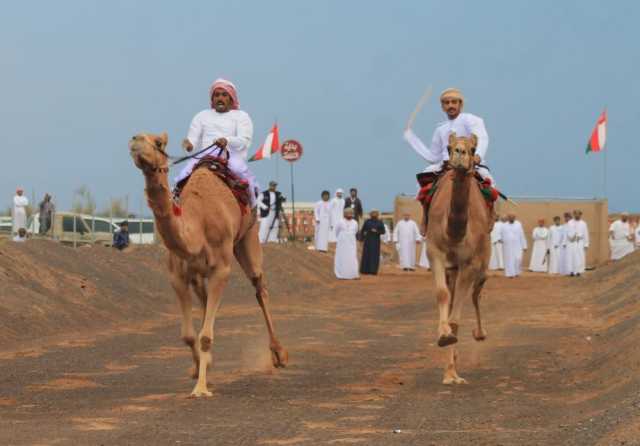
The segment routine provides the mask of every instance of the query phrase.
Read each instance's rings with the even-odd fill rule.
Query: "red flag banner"
[[[267,136],[264,143],[262,144],[256,152],[248,161],[256,161],[270,158],[272,154],[277,152],[280,150],[279,137],[279,133],[277,123],[274,123],[273,127]]]
[[[586,149],[586,153],[595,152],[599,152],[604,149],[606,141],[606,136],[607,114],[605,109],[601,114],[598,119],[595,127],[593,130]]]

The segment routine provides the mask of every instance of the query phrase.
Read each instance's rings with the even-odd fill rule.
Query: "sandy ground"
[[[640,350],[638,340],[640,267],[638,255],[578,279],[558,278],[528,274],[514,281],[495,275],[489,280],[482,305],[489,337],[483,344],[471,339],[473,305],[466,303],[461,333],[459,372],[470,384],[450,387],[441,384],[444,350],[435,346],[437,317],[432,278],[428,272],[404,273],[387,264],[380,276],[340,282],[331,277],[331,257],[293,247],[268,247],[266,254],[276,328],[291,357],[289,367],[280,371],[271,369],[265,326],[247,282],[235,271],[217,319],[213,369],[210,373],[211,399],[187,399],[194,383],[187,375],[191,354],[179,339],[179,323],[172,294],[164,278],[161,249],[141,249],[124,255],[102,248],[71,250],[42,242],[30,246],[0,245],[0,303],[0,444],[5,445],[446,445],[640,445]],[[34,328],[29,323],[44,311]],[[40,274],[28,273],[36,266]],[[64,318],[77,311],[77,318]]]

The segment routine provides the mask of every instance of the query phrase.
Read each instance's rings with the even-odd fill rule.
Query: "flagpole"
[[[607,153],[608,151],[605,142],[605,147],[603,147],[604,154],[603,161],[603,189],[604,199],[607,199]],[[604,109],[604,113],[607,120],[608,121],[608,119],[607,108],[605,105]]]
[[[292,224],[293,240],[295,243],[296,239],[296,220],[295,207],[294,184],[294,171],[293,162],[291,162],[290,165],[290,171],[291,189],[292,211]]]

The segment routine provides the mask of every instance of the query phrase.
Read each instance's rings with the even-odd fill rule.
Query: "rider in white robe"
[[[549,274],[557,274],[561,273],[560,268],[560,263],[563,234],[563,229],[560,223],[560,217],[556,216],[554,219],[554,224],[549,229]]]
[[[359,267],[357,255],[357,247],[356,236],[358,232],[358,222],[353,219],[353,210],[350,208],[344,211],[344,218],[336,224],[336,230],[337,240],[335,257],[334,262],[334,273],[338,279],[355,279],[359,277]]]
[[[330,221],[330,225],[329,242],[333,243],[337,241],[337,237],[336,230],[337,224],[342,221],[345,207],[345,200],[343,197],[344,189],[338,188],[335,195],[330,201],[331,215]]]
[[[186,149],[195,153],[215,143],[226,145],[229,155],[229,160],[228,164],[231,171],[249,183],[251,202],[253,208],[256,204],[256,197],[258,185],[254,175],[249,169],[247,163],[248,151],[253,135],[253,125],[250,116],[245,112],[239,109],[236,87],[229,81],[222,79],[217,79],[211,87],[209,96],[211,104],[211,108],[200,112],[193,118],[184,144]],[[220,154],[218,146],[214,146],[200,154],[195,158],[188,160],[179,174],[174,180],[176,184],[190,175],[193,169],[200,159],[208,155],[216,155]],[[224,99],[214,96],[222,92],[226,93],[230,99],[230,106],[225,108]]]
[[[322,200],[318,201],[314,207],[314,211],[315,233],[314,237],[315,245],[315,249],[319,251],[326,252],[328,249],[328,243],[330,227],[330,220],[331,216],[329,198],[329,191],[322,191]]]
[[[497,214],[494,226],[490,235],[491,243],[491,253],[489,265],[489,270],[500,270],[504,268],[503,245],[501,235],[501,228],[504,223],[501,221],[499,216]]]
[[[609,236],[611,252],[611,260],[618,260],[634,251],[633,234],[628,219],[628,213],[621,213],[621,217],[610,225],[609,232]]]
[[[505,270],[505,277],[516,277],[520,275],[522,266],[523,251],[527,250],[527,243],[521,223],[515,219],[515,215],[511,214],[508,217],[508,222],[502,225],[501,232],[501,236],[503,243]]]
[[[405,214],[402,219],[396,225],[394,231],[394,240],[396,241],[399,257],[399,266],[405,270],[414,270],[416,265],[416,245],[421,243],[422,238],[417,224],[411,219],[409,214]]]
[[[549,260],[547,254],[549,251],[549,240],[550,232],[544,225],[544,220],[539,220],[539,226],[532,231],[532,238],[533,242],[529,270],[535,272],[548,272]]]
[[[16,191],[16,194],[13,199],[13,205],[12,214],[13,226],[12,233],[17,234],[20,228],[27,228],[27,215],[26,208],[29,204],[28,198],[23,195],[23,189],[19,187]]]

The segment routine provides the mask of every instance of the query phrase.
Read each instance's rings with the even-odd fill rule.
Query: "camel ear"
[[[448,143],[449,147],[453,147],[454,143],[455,144],[457,136],[455,132],[451,132],[449,136],[449,138]]]
[[[166,131],[165,130],[158,138],[159,142],[160,141],[162,148],[166,147],[168,143],[168,135]]]
[[[471,148],[475,151],[476,148],[478,143],[478,139],[476,135],[472,133],[469,138],[471,142]]]

